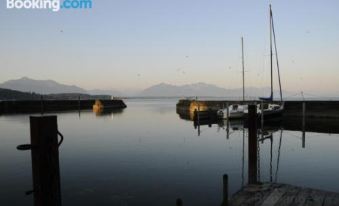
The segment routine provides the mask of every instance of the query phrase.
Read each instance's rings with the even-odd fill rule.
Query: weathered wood
[[[57,116],[44,116],[42,117],[30,117],[31,142],[32,148],[31,152],[32,158],[33,183],[34,199],[34,205],[37,206],[61,206],[60,178],[59,163],[58,140],[57,136],[58,132],[57,127]]]
[[[226,174],[224,175],[223,176],[223,199],[222,206],[228,206],[228,175]]]
[[[294,201],[299,192],[300,192],[301,188],[290,186],[284,186],[288,189],[287,190],[280,200],[274,205],[277,206],[281,206],[292,205],[292,204]]]
[[[339,194],[333,193],[329,193],[331,194],[327,194],[325,198],[323,206],[338,206],[339,204]]]
[[[318,190],[312,190],[309,195],[307,199],[306,200],[304,205],[307,206],[322,206],[325,200],[326,194],[326,192]]]
[[[305,188],[301,190],[296,196],[292,204],[293,205],[297,206],[301,206],[305,205],[307,199],[311,197],[310,195],[312,191],[312,190],[308,188]]]
[[[271,183],[266,183],[264,184],[248,185],[244,187],[233,195],[230,200],[230,205],[235,206],[275,206],[335,206],[339,206],[339,194],[331,192],[314,189],[298,187],[291,185]]]
[[[258,145],[257,138],[257,116],[256,105],[249,105],[248,108],[248,130],[249,132],[248,141],[248,182],[249,184],[253,184],[257,183],[257,143]]]
[[[275,205],[282,197],[285,193],[287,189],[288,188],[282,187],[280,188],[275,188],[270,194],[264,201],[261,205],[264,206],[268,206]]]

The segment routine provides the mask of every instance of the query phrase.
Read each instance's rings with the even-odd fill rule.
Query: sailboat
[[[228,107],[228,108],[221,109],[217,111],[217,114],[219,118],[226,119],[239,119],[244,118],[245,115],[248,110],[248,105],[242,104],[233,104],[229,106]],[[245,69],[244,62],[244,44],[243,37],[241,38],[242,52],[242,69],[243,93],[243,103],[245,100],[245,83],[244,72],[245,74],[244,67]]]
[[[270,18],[270,60],[271,80],[271,90],[270,97],[261,97],[260,100],[264,102],[264,103],[257,106],[259,114],[263,114],[264,117],[268,118],[281,116],[284,110],[284,104],[282,96],[281,82],[280,77],[280,71],[278,57],[278,53],[277,49],[275,32],[274,27],[273,14],[272,9],[270,4],[269,8]],[[276,59],[276,63],[279,83],[280,97],[280,104],[271,103],[273,102],[273,43],[274,45],[275,55]]]

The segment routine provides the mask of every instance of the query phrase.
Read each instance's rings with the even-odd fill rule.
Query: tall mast
[[[282,92],[281,82],[280,75],[280,70],[278,58],[278,54],[276,42],[276,38],[274,26],[273,14],[271,15],[272,17],[271,21],[272,23],[272,29],[274,42],[275,50],[276,60],[278,75],[279,84],[280,94],[280,98],[281,102],[283,101]]]
[[[269,5],[270,13],[270,60],[271,76],[271,100],[273,100],[273,59],[272,38],[272,15],[271,4]]]
[[[245,101],[245,76],[244,78],[245,74],[244,57],[244,44],[243,37],[241,37],[242,53],[242,72],[243,88],[243,101]]]

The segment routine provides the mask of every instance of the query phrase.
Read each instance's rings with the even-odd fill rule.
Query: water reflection
[[[110,115],[98,116],[92,111],[82,111],[80,120],[77,111],[73,113],[58,113],[59,129],[65,136],[65,141],[59,149],[63,205],[103,205],[155,205],[172,206],[176,204],[176,199],[181,198],[184,205],[221,205],[223,186],[222,174],[228,174],[229,192],[230,197],[248,184],[248,126],[239,121],[223,121],[200,125],[200,137],[197,137],[197,129],[194,129],[194,122],[180,119],[175,111],[175,105],[170,102],[140,102],[127,103],[129,107],[117,115],[113,113],[114,119],[110,120]],[[258,137],[257,180],[261,182],[279,182],[339,192],[338,181],[339,168],[337,163],[339,138],[337,134],[314,133],[307,129],[312,120],[305,119],[305,148],[302,148],[303,131],[285,129],[294,127],[301,128],[303,120],[299,119],[288,127],[286,122],[270,125],[266,123],[263,131],[258,124]],[[0,181],[3,186],[0,190],[0,202],[6,205],[31,205],[33,196],[24,197],[23,192],[32,187],[31,161],[29,153],[15,151],[15,146],[26,142],[29,135],[29,118],[25,114],[16,116],[0,116],[1,141],[0,148]]]
[[[124,109],[118,109],[102,108],[97,108],[93,109],[93,111],[96,115],[98,117],[104,117],[108,116],[112,118],[115,116],[121,115],[123,113]]]

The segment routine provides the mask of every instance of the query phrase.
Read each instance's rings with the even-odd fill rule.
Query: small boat
[[[264,114],[262,115],[266,118],[281,117],[284,111],[284,104],[282,96],[281,82],[280,77],[280,71],[278,57],[278,53],[277,49],[275,32],[274,28],[273,15],[271,5],[269,6],[270,18],[270,60],[271,80],[271,92],[270,97],[263,97],[259,99],[265,103],[262,109],[261,107],[261,103],[259,107],[260,108],[259,115]],[[275,56],[279,83],[280,95],[280,104],[273,103],[273,45],[274,43]]]
[[[232,104],[227,108],[221,109],[217,111],[217,114],[219,118],[226,119],[239,119],[244,118],[245,114],[245,111],[248,110],[248,105],[242,104]],[[245,81],[244,74],[245,72],[244,67],[245,69],[244,62],[244,50],[243,37],[241,38],[242,52],[242,73],[243,79],[242,77],[243,83],[243,101],[245,101]]]
[[[224,119],[240,119],[244,117],[245,113],[248,109],[248,105],[237,104],[233,104],[229,106],[228,109],[226,108],[218,110],[217,113],[218,117]]]

